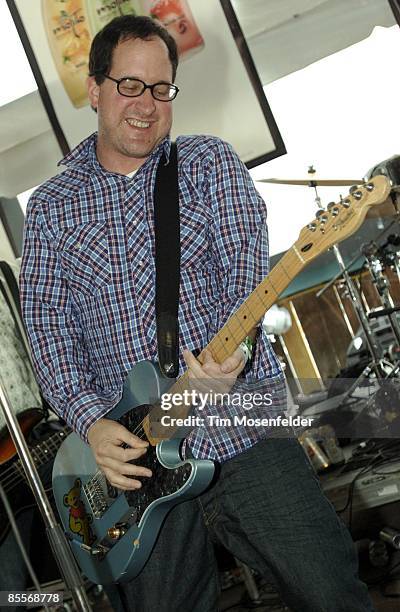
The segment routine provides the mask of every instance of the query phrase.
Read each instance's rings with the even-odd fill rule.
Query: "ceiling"
[[[387,0],[231,0],[246,38],[263,86],[367,37],[375,25],[389,26],[394,24],[394,18]],[[0,108],[0,196],[12,197],[36,185],[57,172],[56,162],[61,155],[38,93],[34,92]]]

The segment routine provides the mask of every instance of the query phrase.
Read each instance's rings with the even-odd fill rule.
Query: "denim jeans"
[[[322,492],[317,478],[297,440],[272,438],[260,442],[242,454],[223,464],[216,484],[195,500],[181,503],[172,510],[166,519],[150,559],[138,577],[123,587],[125,605],[132,612],[216,612],[218,597],[218,577],[212,542],[220,542],[236,557],[264,576],[273,575],[282,598],[293,612],[361,612],[374,611],[367,588],[357,577],[358,566],[356,554],[349,533]],[[114,607],[118,612],[123,609],[112,589],[107,589]]]

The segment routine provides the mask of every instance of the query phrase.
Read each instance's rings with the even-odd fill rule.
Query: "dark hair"
[[[103,74],[108,74],[111,68],[113,52],[119,43],[131,39],[137,39],[147,40],[157,37],[161,38],[165,43],[168,49],[169,58],[171,62],[172,68],[173,82],[175,79],[178,63],[178,55],[176,43],[174,39],[165,28],[150,17],[142,16],[126,15],[115,18],[107,24],[97,33],[92,42],[89,58],[89,76],[95,76],[96,84],[100,85],[104,80]]]

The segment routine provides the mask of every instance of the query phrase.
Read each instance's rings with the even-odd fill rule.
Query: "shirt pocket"
[[[56,250],[60,252],[62,269],[72,291],[91,296],[96,294],[104,287],[110,284],[111,280],[110,259],[108,245],[108,231],[107,222],[89,222],[66,229],[59,235],[56,245]]]

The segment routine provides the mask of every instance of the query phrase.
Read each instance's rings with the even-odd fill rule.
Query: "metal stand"
[[[56,520],[33,461],[18,422],[11,409],[3,383],[0,375],[0,404],[5,420],[18,453],[28,481],[34,495],[45,524],[48,538],[65,584],[70,591],[77,610],[84,612],[91,612],[92,608],[86,594],[77,565],[65,537],[62,529]]]
[[[395,338],[400,347],[400,332],[399,325],[396,313],[393,311],[395,305],[389,291],[390,287],[390,280],[384,275],[382,265],[377,253],[378,249],[376,244],[373,241],[363,246],[362,251],[366,258],[368,263],[368,267],[374,283],[381,299],[383,307],[388,310],[387,316]]]
[[[332,248],[346,285],[355,311],[365,335],[366,341],[372,357],[372,361],[370,367],[375,373],[378,378],[382,377],[382,361],[383,351],[378,341],[373,333],[356,288],[348,272],[338,245],[336,243]],[[315,201],[320,211],[317,215],[322,214],[325,210],[321,203],[316,184],[311,182],[311,186],[314,188],[316,196]],[[312,166],[309,169],[309,174],[316,172]]]
[[[238,567],[241,569],[244,580],[245,585],[250,599],[253,605],[259,605],[262,603],[258,589],[255,581],[251,571],[248,566],[235,557],[235,561]]]

